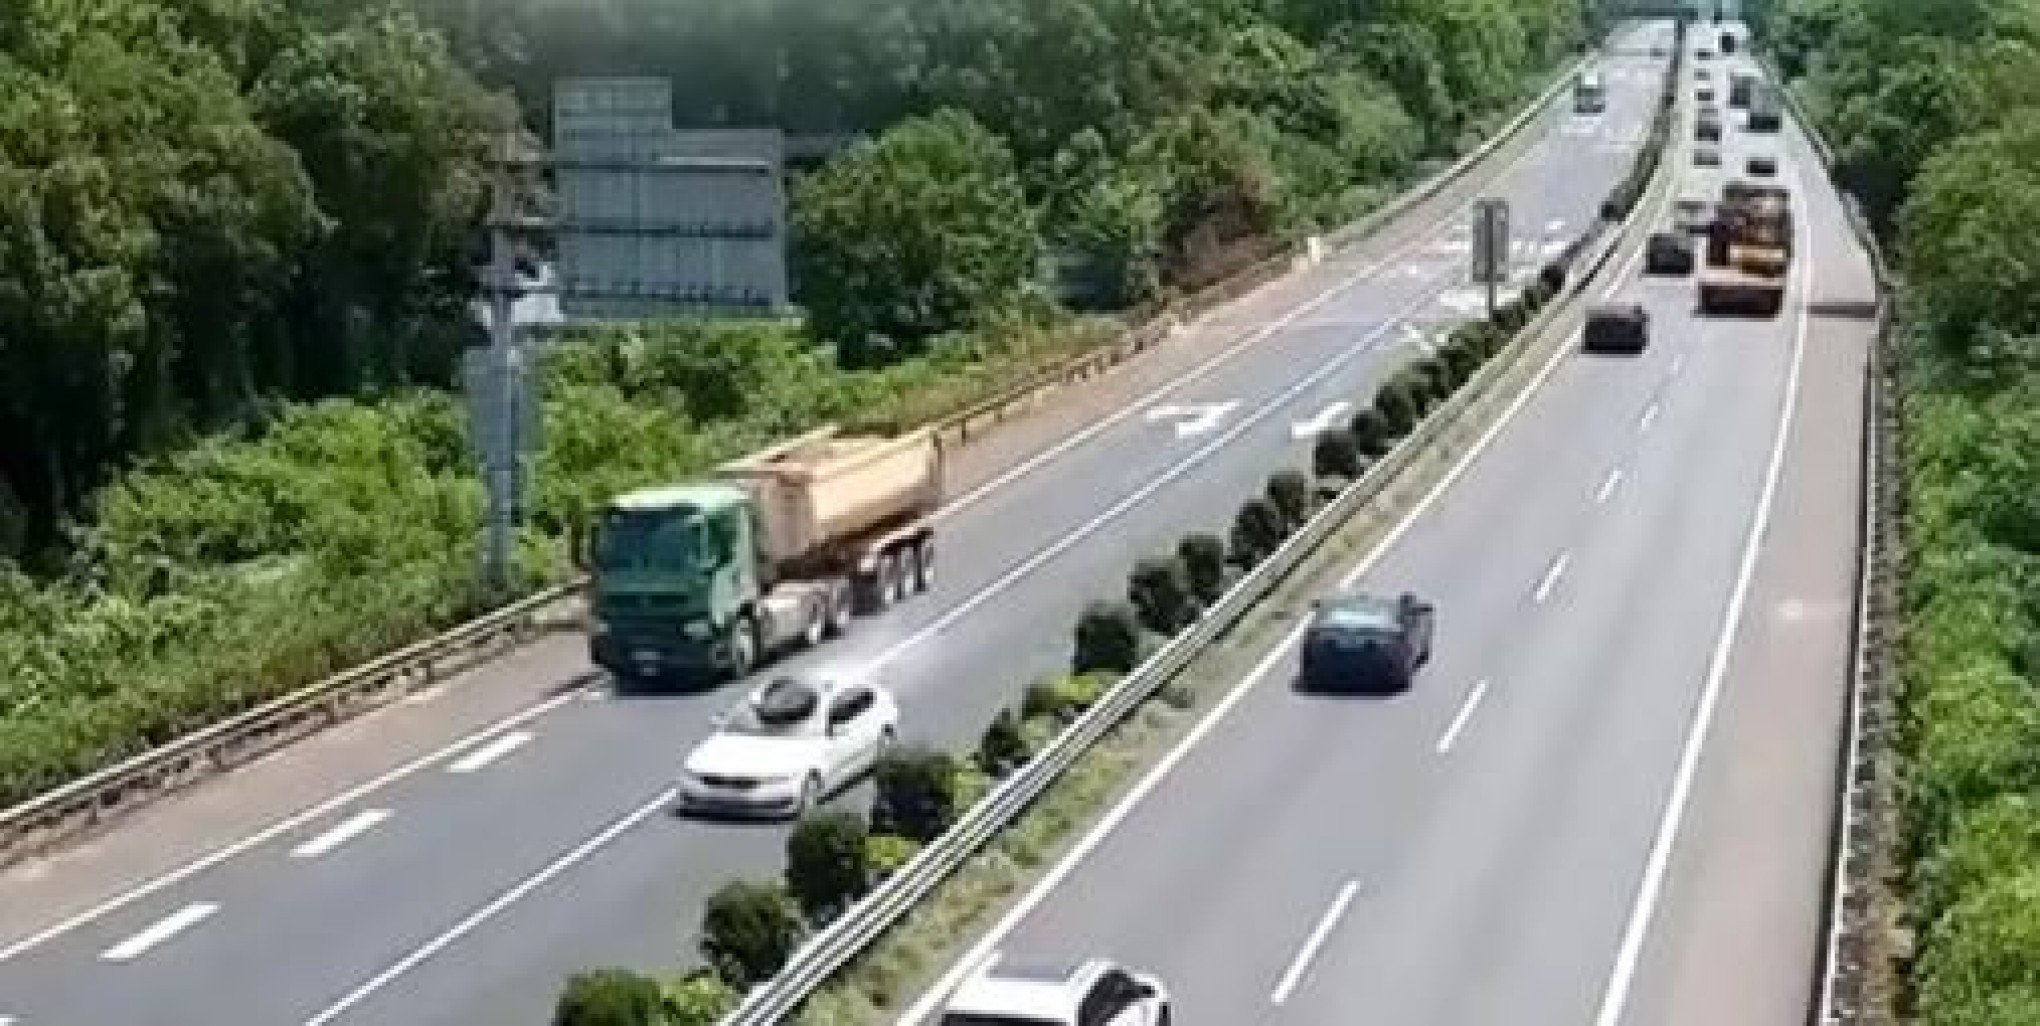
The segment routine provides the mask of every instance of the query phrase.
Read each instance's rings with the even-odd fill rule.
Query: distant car
[[[1715,55],[1711,49],[1703,47],[1696,51],[1696,59],[1702,61],[1709,61],[1713,59]]]
[[[949,996],[937,1026],[1170,1026],[1172,1019],[1170,998],[1158,978],[1131,970],[1105,959],[1093,958],[1071,966],[987,966],[974,973]]]
[[[1648,340],[1649,314],[1639,303],[1601,303],[1590,309],[1582,335],[1582,349],[1591,353],[1612,352],[1640,354],[1647,348]]]
[[[1714,101],[1715,93],[1712,87],[1703,85],[1696,88],[1695,95],[1696,101],[1703,104],[1710,104]]]
[[[1661,231],[1652,233],[1646,243],[1645,269],[1648,274],[1683,275],[1691,273],[1695,265],[1695,247],[1691,236],[1683,232],[1673,231]]]
[[[1705,81],[1711,79],[1711,73],[1710,69],[1704,68],[1696,68],[1693,73],[1696,80],[1701,81]]]
[[[1697,146],[1693,151],[1693,165],[1703,167],[1719,167],[1722,161],[1721,154],[1718,148],[1710,146]],[[1717,126],[1716,135],[1717,140],[1719,135]]]
[[[1774,177],[1778,171],[1776,157],[1758,155],[1749,157],[1746,161],[1745,166],[1746,174],[1757,177]]]
[[[1703,142],[1720,143],[1722,136],[1722,125],[1719,119],[1709,119],[1704,117],[1697,120],[1695,126],[1695,141]]]
[[[1663,58],[1669,56],[1669,50],[1664,46],[1660,45],[1651,47],[1648,54],[1653,58]]]
[[[679,788],[682,811],[798,816],[869,771],[895,741],[900,715],[895,697],[871,684],[780,677],[752,691],[719,721],[716,732],[696,746],[684,762]]]
[[[1689,235],[1704,234],[1713,219],[1713,205],[1705,199],[1690,196],[1681,198],[1673,204],[1673,224],[1676,229]]]
[[[1305,632],[1301,659],[1301,682],[1305,687],[1387,693],[1409,690],[1417,671],[1430,661],[1436,618],[1435,607],[1406,592],[1393,599],[1350,589],[1319,600]]]

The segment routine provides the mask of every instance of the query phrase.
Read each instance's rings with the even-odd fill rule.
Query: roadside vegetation
[[[2040,1022],[2040,737],[2040,268],[2030,256],[2040,224],[2040,4],[2030,0],[1951,0],[1930,4],[1880,0],[1773,0],[1762,25],[1778,58],[1841,156],[1838,174],[1891,248],[1901,281],[1905,580],[1899,746],[1902,838],[1897,847],[1900,936],[1892,945],[1890,1008],[1867,1010],[1868,1018],[1949,1026],[2010,1026]]]
[[[1307,0],[1077,0],[951,5],[915,0],[722,4],[696,16],[623,0],[478,6],[422,0],[23,0],[0,19],[0,393],[0,597],[0,806],[11,803],[471,614],[493,602],[473,581],[482,501],[455,379],[459,349],[478,340],[470,309],[487,140],[521,110],[541,110],[552,74],[649,72],[676,76],[683,124],[768,124],[864,137],[795,184],[793,217],[806,320],[746,325],[651,324],[570,334],[545,372],[546,420],[520,562],[524,586],[564,578],[570,539],[607,492],[689,473],[769,437],[832,417],[899,422],[940,414],[1104,335],[1089,315],[1143,310],[1265,254],[1274,241],[1360,213],[1473,140],[1584,35],[1583,0],[1399,0],[1366,10]]]

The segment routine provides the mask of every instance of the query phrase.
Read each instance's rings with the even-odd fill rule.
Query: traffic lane
[[[1676,1024],[1711,1022],[1801,1022],[1808,1015],[1809,977],[1818,969],[1839,774],[1836,759],[1844,728],[1860,532],[1862,392],[1875,323],[1837,315],[1809,317],[1801,402],[1779,491],[1779,516],[1757,570],[1750,608],[1727,684],[1729,698],[1696,779],[1687,838],[1670,866],[1660,924],[1646,949],[1631,1021]],[[1840,201],[1802,135],[1788,137],[1804,205],[1803,225],[1820,257],[1812,293],[1818,301],[1869,303],[1877,296],[1867,257],[1850,235]]]
[[[1620,492],[1582,530],[1564,592],[1549,623],[1515,649],[1512,672],[1494,687],[1460,748],[1454,788],[1429,823],[1409,832],[1367,930],[1356,930],[1328,953],[1289,1021],[1334,1023],[1359,1000],[1383,1012],[1387,1021],[1576,1024],[1592,1020],[1678,758],[1681,738],[1704,679],[1720,616],[1732,595],[1748,512],[1761,482],[1779,387],[1775,360],[1703,336],[1668,389],[1660,413],[1629,461]]]
[[[1323,906],[1355,879],[1361,884],[1355,915],[1363,915],[1376,880],[1371,875],[1408,821],[1432,800],[1423,782],[1437,772],[1437,748],[1473,686],[1505,665],[1514,624],[1536,600],[1538,585],[1572,525],[1587,508],[1645,398],[1648,379],[1636,373],[1654,361],[1570,360],[1491,449],[1365,580],[1391,592],[1412,586],[1440,605],[1439,653],[1416,691],[1394,700],[1341,702],[1295,696],[1286,687],[1294,666],[1286,660],[1165,782],[1000,945],[1018,957],[1065,957],[1080,949],[1112,953],[1161,971],[1189,1008],[1216,1021],[1259,1021],[1282,967]],[[1368,825],[1327,844],[1315,835],[1329,821]]]

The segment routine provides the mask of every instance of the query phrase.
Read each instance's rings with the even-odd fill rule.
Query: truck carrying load
[[[606,504],[593,548],[590,650],[592,661],[619,676],[654,677],[670,672],[704,672],[741,678],[764,656],[790,647],[815,645],[850,628],[854,613],[874,613],[930,586],[935,562],[931,516],[943,499],[943,457],[932,431],[923,429],[890,438],[841,436],[832,425],[722,465],[705,480],[628,492]]]
[[[1709,230],[1705,256],[1699,275],[1699,302],[1703,313],[1744,312],[1767,317],[1780,313],[1793,251],[1794,222],[1788,189],[1736,180],[1724,187],[1723,196]]]

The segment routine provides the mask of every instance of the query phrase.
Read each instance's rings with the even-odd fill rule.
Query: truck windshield
[[[603,572],[636,571],[692,572],[701,566],[700,525],[691,507],[653,510],[611,510],[604,515],[595,544],[595,564]]]

